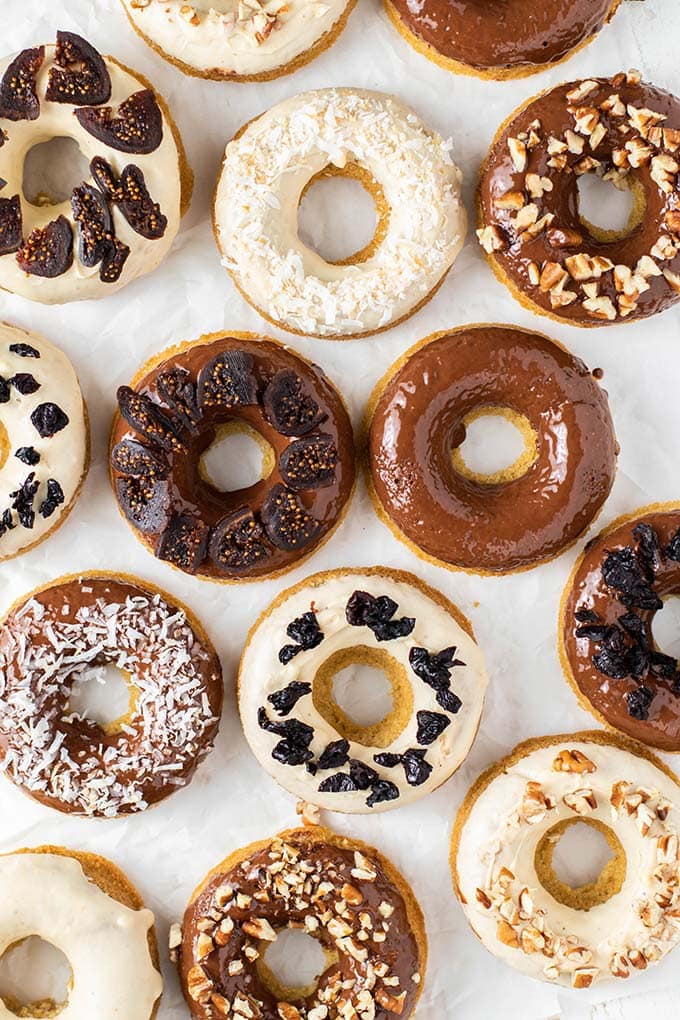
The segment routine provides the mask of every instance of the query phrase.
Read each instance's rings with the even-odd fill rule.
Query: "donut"
[[[0,288],[46,304],[101,298],[156,268],[167,254],[191,195],[192,178],[180,138],[164,101],[147,81],[109,56],[102,56],[89,42],[71,32],[58,32],[55,45],[37,46],[0,61]],[[75,141],[88,164],[90,176],[75,187],[69,199],[58,203],[48,195],[26,196],[23,186],[25,156],[36,146],[64,137]]]
[[[161,559],[186,572],[212,581],[233,582],[274,575],[288,570],[315,551],[341,521],[355,485],[355,459],[352,426],[342,398],[319,368],[274,340],[249,333],[212,334],[165,351],[146,364],[130,386],[118,390],[119,411],[112,427],[110,461],[112,482],[119,508],[145,546]],[[246,432],[263,446],[263,477],[250,487],[229,492],[218,491],[202,468],[201,456],[225,430]]]
[[[0,562],[11,558],[38,544],[64,522],[80,491],[89,463],[89,432],[86,408],[75,371],[64,353],[34,333],[0,322]]]
[[[677,778],[664,764],[633,741],[596,730],[527,740],[481,775],[469,791],[456,818],[450,855],[454,887],[473,932],[487,949],[510,966],[534,978],[583,990],[605,980],[630,978],[662,960],[680,941],[680,861],[678,857],[678,833],[680,829],[680,791]],[[573,887],[559,879],[552,865],[554,848],[566,830],[579,822],[597,830],[604,836],[613,854],[594,883]]]
[[[205,79],[245,81],[266,81],[291,73],[314,59],[334,43],[345,27],[357,0],[251,0],[247,3],[227,2],[216,9],[200,1],[190,5],[179,0],[121,0],[132,27],[158,54],[187,74]]]
[[[222,707],[222,676],[218,657],[199,622],[179,602],[147,583],[132,577],[99,572],[65,576],[31,593],[13,605],[0,624],[0,768],[19,788],[40,803],[69,814],[110,818],[142,811],[188,783],[214,742]],[[70,694],[75,685],[97,678],[97,668],[112,664],[120,670],[130,690],[129,710],[120,718],[102,726],[70,709]]]
[[[390,368],[370,397],[367,419],[367,454],[372,500],[381,519],[418,554],[441,565],[481,574],[496,574],[526,569],[557,556],[589,526],[609,494],[615,476],[617,447],[606,395],[586,366],[557,342],[519,327],[478,324],[433,334],[414,346]],[[523,432],[526,450],[508,469],[488,476],[468,469],[459,450],[471,421],[486,414],[505,416]]]
[[[478,194],[479,241],[494,272],[520,303],[533,311],[583,328],[640,320],[677,303],[680,293],[680,101],[669,93],[642,81],[637,70],[609,78],[595,78],[562,84],[531,99],[510,116],[496,134],[482,168]],[[578,179],[589,172],[632,194],[634,208],[623,230],[603,230],[579,215]]]
[[[0,1001],[0,1015],[8,1020],[17,1016],[55,1016],[61,1012],[71,1020],[84,1020],[95,1016],[103,1020],[123,1017],[127,1020],[151,1020],[156,1016],[163,986],[160,969],[153,915],[125,874],[109,860],[98,855],[57,846],[40,846],[20,850],[0,856],[0,955],[27,938],[37,936],[59,948],[68,959],[73,972],[66,1004],[45,1000],[24,1006],[5,997]]]
[[[423,986],[427,949],[424,919],[410,886],[389,860],[372,847],[319,826],[287,831],[234,852],[209,873],[191,897],[182,924],[171,929],[170,942],[177,959],[181,984],[192,1017],[204,1020],[229,1016],[257,1017],[261,1020],[338,1020],[350,1016],[362,1020],[406,1020],[413,1014]],[[326,957],[326,968],[312,987],[287,989],[278,982],[266,964],[266,950],[287,927],[301,929],[320,942]]]
[[[258,761],[276,781],[294,795],[320,807],[350,813],[373,813],[413,802],[442,785],[458,769],[472,745],[480,720],[488,677],[469,622],[455,605],[410,573],[375,567],[329,571],[314,575],[280,594],[257,621],[247,637],[238,672],[238,701],[245,735]],[[362,726],[352,720],[333,699],[334,674],[356,663],[381,669],[390,681],[393,705],[386,718],[372,726]]]
[[[410,109],[393,97],[372,91],[341,88],[308,92],[283,101],[247,124],[227,146],[214,201],[214,229],[222,260],[242,295],[265,319],[292,333],[337,339],[377,333],[405,320],[427,301],[444,278],[462,246],[467,222],[460,194],[462,175],[450,157],[451,143],[427,128]],[[374,197],[380,220],[372,244],[337,265],[326,261],[298,237],[297,212],[302,195],[311,182],[328,170],[358,179]]]
[[[589,542],[575,564],[562,599],[559,626],[559,648],[563,669],[581,704],[606,726],[666,752],[680,752],[680,665],[677,659],[662,652],[653,640],[652,623],[655,615],[663,606],[663,599],[680,593],[680,504],[656,504],[619,519]]]
[[[537,5],[534,0],[506,0],[500,4],[466,0],[454,3],[449,0],[384,0],[384,8],[395,27],[416,50],[446,70],[482,78],[502,80],[529,76],[565,60],[593,40],[602,27],[611,20],[622,0],[553,0]]]

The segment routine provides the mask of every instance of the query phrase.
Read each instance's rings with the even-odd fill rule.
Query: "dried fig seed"
[[[189,372],[184,368],[177,366],[160,373],[156,380],[156,390],[161,398],[181,419],[186,426],[193,430],[200,422],[201,418],[197,402],[196,387]]]
[[[129,224],[139,235],[151,240],[163,237],[167,227],[167,218],[162,214],[159,204],[154,202],[148,191],[143,173],[140,168],[132,164],[125,166],[119,179],[109,163],[101,157],[95,157],[90,164],[90,170],[109,202],[116,203]]]
[[[337,447],[330,436],[315,436],[294,441],[282,452],[279,462],[279,469],[284,482],[295,490],[314,489],[321,488],[332,484],[335,478],[335,470],[339,459]]]
[[[127,519],[142,533],[159,533],[168,522],[170,501],[168,485],[163,479],[155,481],[143,476],[130,476],[116,479],[116,492],[119,503]]]
[[[190,515],[179,515],[172,518],[160,537],[156,549],[156,555],[161,559],[169,562],[190,573],[194,573],[204,560],[209,530],[205,524]]]
[[[324,420],[326,416],[312,396],[306,392],[302,380],[294,371],[282,370],[277,372],[265,389],[263,396],[263,407],[265,416],[270,423],[280,434],[288,436],[302,436],[309,432]]]
[[[213,529],[208,548],[209,555],[213,563],[219,568],[234,572],[245,571],[257,563],[267,558],[270,552],[262,527],[258,524],[249,508],[245,507],[225,518]]]
[[[44,46],[31,49],[25,49],[9,64],[0,83],[0,117],[13,121],[36,120],[40,113],[40,103],[36,90],[36,79],[45,57]]]
[[[130,254],[130,248],[114,237],[104,254],[100,271],[100,280],[104,283],[116,283],[120,277],[126,262]]]
[[[290,551],[304,547],[316,539],[320,531],[320,525],[304,508],[295,494],[284,485],[277,484],[270,491],[263,505],[261,513],[264,526],[269,538],[277,548]]]
[[[74,111],[75,115],[82,127],[101,142],[119,151],[134,154],[150,154],[160,146],[163,136],[163,118],[154,94],[151,90],[147,89],[135,93],[119,105],[117,115],[111,107],[96,107],[88,106]]]
[[[78,256],[84,266],[93,267],[101,262],[112,244],[113,224],[108,204],[99,190],[91,185],[84,183],[74,189],[71,199],[71,204],[74,220],[78,226]]]
[[[47,101],[77,105],[98,105],[109,101],[111,94],[111,80],[105,63],[98,51],[87,41],[75,33],[58,31],[55,52],[55,66],[50,69],[46,95]]]
[[[69,270],[73,262],[73,236],[71,223],[61,214],[57,219],[50,222],[43,228],[35,228],[17,252],[16,259],[21,269],[28,274],[46,278],[56,278]]]
[[[147,396],[139,393],[127,386],[120,386],[117,392],[117,397],[121,415],[134,429],[140,432],[152,443],[166,450],[179,450],[184,448],[173,422],[167,414]]]
[[[140,476],[150,480],[162,479],[167,477],[168,470],[166,465],[149,449],[141,443],[134,440],[122,440],[114,448],[111,455],[111,462],[114,469],[125,475]]]
[[[245,406],[255,404],[257,400],[257,388],[253,370],[254,361],[251,355],[243,351],[230,350],[221,353],[203,366],[198,378],[198,398],[201,408]]]
[[[0,198],[0,255],[8,254],[16,252],[21,248],[23,241],[23,223],[20,197],[16,195],[11,198]]]

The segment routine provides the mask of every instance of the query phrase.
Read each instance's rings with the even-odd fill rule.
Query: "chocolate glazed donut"
[[[379,514],[401,538],[438,563],[477,573],[503,573],[528,568],[559,554],[587,528],[608,496],[615,475],[617,447],[607,397],[583,363],[549,338],[516,327],[482,324],[433,335],[411,349],[375,389],[369,408],[368,458],[374,499]],[[511,468],[488,477],[468,471],[457,450],[465,438],[465,425],[483,413],[499,413],[520,424],[525,436],[526,452]]]
[[[110,462],[111,478],[119,507],[142,541],[159,558],[188,573],[217,581],[235,581],[270,575],[289,569],[319,546],[341,520],[355,483],[355,457],[352,427],[342,399],[320,369],[273,340],[256,338],[255,334],[237,333],[225,336],[213,335],[165,352],[143,368],[133,387],[121,387],[118,392],[119,410],[112,427]],[[219,491],[201,469],[201,456],[229,425],[251,434],[264,447],[263,477],[248,488],[227,492]]]

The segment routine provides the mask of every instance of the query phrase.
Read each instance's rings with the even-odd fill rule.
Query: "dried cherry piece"
[[[13,520],[11,509],[5,509],[0,517],[0,538],[9,530],[13,530],[16,526]]]
[[[156,549],[156,555],[161,559],[167,561],[188,572],[193,573],[197,570],[205,556],[209,530],[206,525],[192,516],[182,514],[172,518],[160,537]]]
[[[112,452],[111,457],[112,466],[118,471],[126,475],[141,476],[153,481],[166,478],[168,471],[167,466],[146,446],[134,440],[125,439],[117,443]]]
[[[276,745],[272,751],[272,757],[284,764],[294,766],[303,764],[313,758],[313,754],[309,747],[314,735],[314,731],[312,727],[295,719],[287,720],[283,722],[274,722],[268,718],[266,709],[260,708],[258,715],[258,723],[261,728],[283,738]]]
[[[378,803],[394,800],[399,797],[399,789],[393,782],[383,779],[378,779],[372,786],[372,791],[366,801],[367,807],[372,807]]]
[[[29,373],[17,373],[9,379],[9,383],[22,395],[29,395],[35,393],[41,388],[41,384]]]
[[[40,454],[31,446],[27,447],[22,447],[17,449],[15,453],[15,457],[28,466],[34,466],[40,462]]]
[[[257,403],[257,388],[253,370],[254,360],[249,353],[237,350],[229,350],[221,353],[202,367],[198,379],[198,398],[201,408],[246,406]]]
[[[90,164],[90,170],[108,201],[117,204],[128,223],[139,235],[151,240],[158,239],[164,236],[167,226],[167,217],[161,212],[160,205],[152,200],[147,187],[144,175],[140,168],[133,164],[125,166],[119,179],[109,163],[101,157],[95,157]]]
[[[661,600],[647,582],[640,563],[633,550],[629,546],[608,553],[602,565],[601,572],[604,583],[618,592],[617,599],[629,608],[639,608],[652,611],[661,609],[663,604]]]
[[[154,93],[149,89],[144,89],[133,94],[119,106],[117,115],[111,107],[97,107],[87,106],[74,111],[76,117],[83,128],[104,144],[119,151],[134,154],[150,154],[160,146],[163,136],[163,118]]]
[[[200,415],[197,403],[196,388],[188,371],[180,366],[176,366],[160,373],[156,380],[156,389],[162,400],[170,406],[188,428],[193,429],[200,423]]]
[[[421,749],[409,749],[402,754],[402,764],[404,768],[405,776],[408,784],[412,786],[418,786],[426,782],[432,771],[432,766],[425,759],[426,751]]]
[[[400,754],[391,752],[381,752],[374,755],[374,761],[382,767],[393,768],[400,764],[402,759]]]
[[[313,541],[320,532],[320,524],[306,510],[292,491],[282,484],[276,484],[269,492],[264,502],[261,514],[266,533],[274,545],[278,548],[289,551],[301,548]]]
[[[359,789],[355,782],[349,774],[337,772],[329,776],[320,783],[317,790],[322,793],[337,793],[354,792]]]
[[[0,376],[0,404],[6,403],[10,401],[11,395],[11,389],[8,381],[4,377]]]
[[[278,656],[280,662],[285,665],[296,655],[302,651],[311,649],[318,646],[323,640],[324,635],[318,623],[316,615],[313,611],[309,611],[294,620],[287,626],[286,633],[296,643],[283,646],[279,651]]]
[[[39,512],[43,518],[48,519],[60,505],[64,504],[65,500],[64,494],[61,485],[57,480],[50,478],[47,482],[47,491],[46,496],[39,508]]]
[[[415,619],[406,617],[393,619],[398,609],[398,604],[387,595],[375,597],[366,592],[357,590],[351,596],[346,607],[346,620],[352,626],[366,626],[371,629],[378,642],[386,641],[405,636],[411,633],[415,624]]]
[[[600,620],[600,616],[592,610],[587,608],[583,608],[575,611],[574,616],[577,622],[586,624],[587,623],[598,623]]]
[[[463,661],[456,657],[457,650],[456,646],[451,646],[436,653],[429,653],[425,648],[417,647],[411,648],[409,654],[409,662],[414,673],[422,680],[430,686],[437,689],[443,686],[448,687],[451,679],[451,672],[454,667],[466,665]]]
[[[348,762],[350,745],[346,739],[338,739],[329,743],[319,757],[317,764],[319,770],[325,770],[343,767]]]
[[[628,712],[634,718],[643,721],[647,720],[649,716],[649,709],[654,697],[652,689],[645,685],[641,685],[628,693],[626,697]]]
[[[666,549],[666,554],[668,557],[676,562],[680,562],[680,529],[679,529],[671,539]]]
[[[142,533],[158,533],[168,521],[170,500],[167,482],[161,480],[155,481],[143,476],[127,476],[116,480],[116,492],[119,503],[126,517]]]
[[[675,677],[678,667],[678,660],[671,656],[661,652],[655,651],[650,652],[650,667],[653,673],[663,679],[670,680]]]
[[[117,392],[117,397],[120,413],[130,426],[141,433],[151,442],[166,450],[180,450],[183,445],[178,435],[178,431],[169,416],[147,396],[139,393],[130,387],[126,386],[120,386]]]
[[[631,611],[619,616],[617,623],[634,639],[634,641],[646,650],[649,646],[649,642],[646,623],[639,616]]]
[[[34,501],[35,495],[39,486],[39,482],[35,478],[35,473],[31,472],[24,480],[18,489],[8,494],[12,500],[11,507],[17,512],[20,523],[23,527],[30,530],[34,527],[35,520]]]
[[[31,421],[39,435],[43,438],[49,438],[66,427],[69,423],[69,419],[65,412],[54,402],[45,402],[36,407],[31,414]]]
[[[448,688],[442,686],[437,692],[435,700],[444,710],[452,714],[456,714],[462,706],[462,700],[452,691]]]
[[[654,528],[646,522],[639,522],[633,529],[633,534],[638,542],[637,556],[648,581],[653,582],[654,576],[660,564],[661,549],[658,536]]]
[[[25,357],[39,359],[40,357],[40,352],[29,344],[20,342],[11,344],[9,347],[10,352],[14,353],[21,357]]]
[[[0,83],[0,117],[14,121],[28,120],[32,121],[38,119],[40,112],[40,103],[36,90],[36,79],[45,57],[44,46],[23,50],[8,66]]]
[[[91,185],[84,183],[75,188],[72,194],[71,203],[74,220],[78,226],[78,257],[85,267],[94,267],[102,261],[111,246],[113,234],[113,222],[108,204],[99,190]]]
[[[0,255],[17,252],[23,243],[23,223],[20,197],[16,195],[11,198],[0,198]]]
[[[306,392],[303,382],[295,372],[290,370],[281,370],[276,373],[267,386],[263,395],[263,408],[265,416],[271,425],[281,434],[287,436],[302,436],[309,432],[324,420],[326,416],[312,396]]]
[[[451,720],[443,714],[426,710],[419,710],[416,715],[417,723],[417,735],[416,737],[418,744],[425,745],[432,744],[450,724]]]
[[[312,688],[310,683],[299,681],[292,681],[288,686],[280,690],[269,695],[267,699],[272,705],[278,714],[282,716],[288,715],[292,710],[299,699],[311,692]]]
[[[284,482],[294,490],[317,489],[330,485],[334,481],[336,468],[339,457],[336,445],[329,436],[320,436],[299,439],[290,444],[282,453],[279,462],[279,469]]]
[[[265,540],[264,532],[249,507],[243,507],[220,521],[212,531],[208,548],[210,558],[217,567],[232,571],[246,570],[269,555],[270,550]]]
[[[69,270],[73,262],[73,235],[71,223],[61,214],[56,220],[51,221],[43,228],[34,229],[16,255],[17,262],[21,269],[28,274],[46,278],[56,278]]]
[[[575,635],[578,638],[583,638],[590,641],[599,642],[605,639],[609,631],[609,626],[605,624],[597,623],[585,624],[576,628]]]
[[[366,790],[380,778],[377,772],[369,766],[359,760],[353,759],[349,761],[350,771],[350,776],[357,789],[362,790]]]
[[[87,41],[75,33],[58,31],[55,52],[55,66],[50,69],[46,94],[47,101],[77,105],[98,105],[109,101],[111,94],[111,80],[105,62],[97,50]]]

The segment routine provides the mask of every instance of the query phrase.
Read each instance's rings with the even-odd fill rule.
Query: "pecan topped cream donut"
[[[288,831],[236,851],[212,871],[193,894],[181,926],[172,926],[170,948],[177,959],[181,983],[192,1017],[203,1020],[231,1017],[267,1020],[406,1020],[413,1015],[422,990],[427,953],[424,919],[410,886],[389,860],[372,847],[318,826]],[[282,986],[267,966],[266,951],[288,927],[301,929],[319,942],[327,958],[323,972],[311,987],[289,988]]]
[[[560,650],[564,671],[580,700],[601,722],[638,740],[665,751],[680,752],[680,662],[657,647],[651,627],[656,613],[663,609],[664,599],[680,595],[680,505],[660,503],[618,520],[587,544],[573,571],[563,597],[560,624]]]
[[[155,555],[180,569],[216,582],[245,580],[285,571],[313,552],[340,523],[356,482],[353,430],[342,399],[320,368],[273,340],[238,332],[227,335],[215,334],[161,353],[145,366],[130,386],[118,390],[119,411],[112,429],[110,464],[112,481],[119,507],[142,541]],[[226,431],[243,431],[261,444],[264,453],[261,479],[248,487],[227,492],[217,490],[201,457]]]
[[[141,76],[99,52],[85,40],[71,32],[58,32],[56,45],[39,46],[0,61],[0,288],[48,304],[103,297],[157,267],[168,252],[191,194],[192,178],[177,131],[163,100]],[[76,187],[67,201],[54,201],[50,195],[25,195],[23,184],[25,158],[34,147],[60,137],[75,140],[90,169],[90,176]]]
[[[680,99],[641,80],[638,71],[609,78],[594,78],[561,85],[528,101],[499,128],[482,170],[478,196],[480,225],[477,234],[494,272],[520,302],[537,312],[581,326],[597,326],[645,318],[674,304],[680,297]],[[603,230],[579,216],[578,178],[590,172],[633,195],[633,211],[624,230]]]

